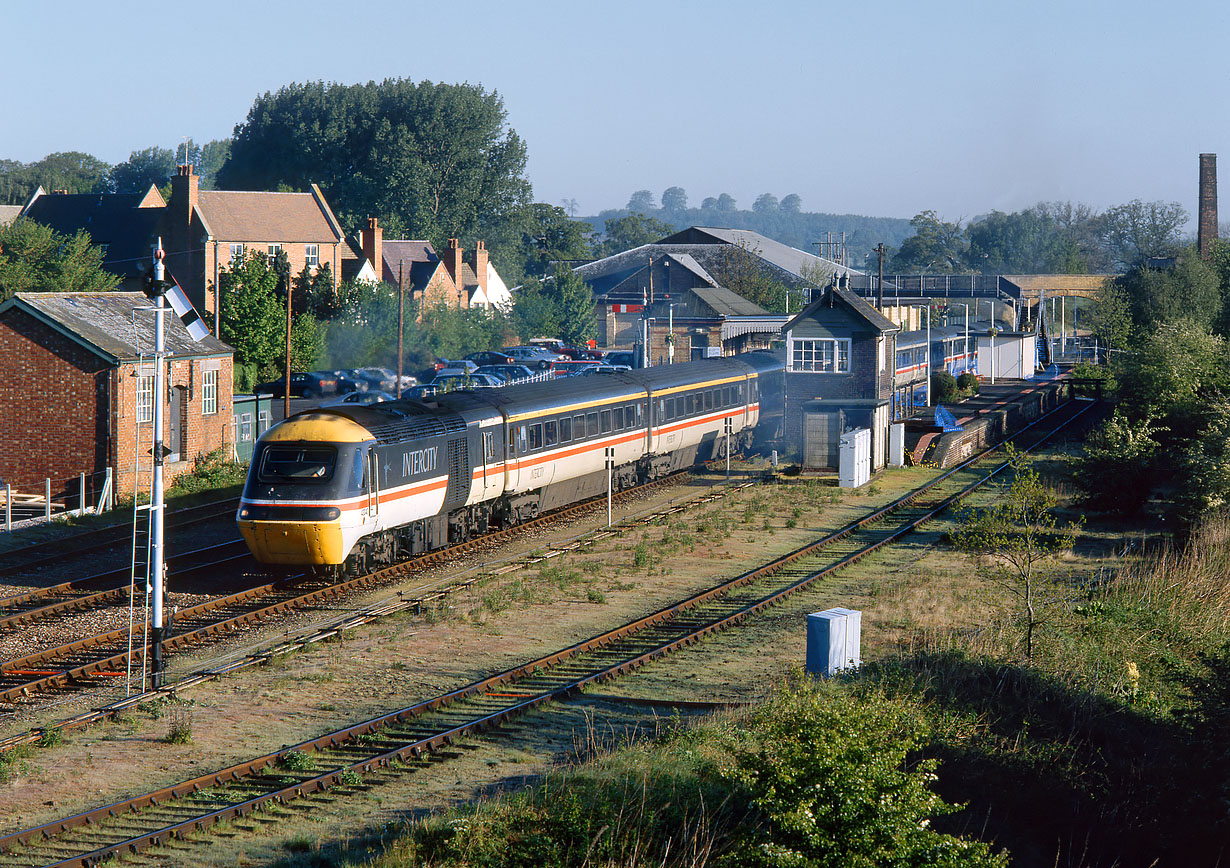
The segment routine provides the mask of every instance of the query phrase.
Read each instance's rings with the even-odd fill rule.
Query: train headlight
[[[262,505],[245,505],[238,510],[238,520],[259,521],[335,521],[341,516],[341,510],[337,507],[321,507]]]

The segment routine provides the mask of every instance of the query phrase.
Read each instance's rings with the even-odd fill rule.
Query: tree
[[[661,199],[662,210],[670,212],[681,212],[687,210],[687,194],[683,187],[673,186],[663,191]]]
[[[653,243],[674,233],[674,227],[656,219],[637,213],[633,213],[621,218],[607,220],[605,226],[605,238],[602,251],[604,255],[608,256],[646,244]]]
[[[762,307],[771,312],[784,312],[786,308],[786,285],[775,279],[764,265],[759,249],[740,239],[737,243],[724,246],[719,257],[715,261],[710,270],[713,276],[721,286]]]
[[[62,190],[68,193],[99,193],[106,192],[110,168],[108,164],[90,155],[79,152],[61,152],[48,155],[38,162],[27,164],[10,160],[0,160],[0,204],[25,204],[40,185],[47,192]]]
[[[1194,423],[1201,408],[1218,395],[1230,395],[1230,368],[1225,341],[1197,323],[1179,321],[1161,324],[1137,337],[1135,351],[1116,360],[1116,371],[1119,381],[1120,406],[1134,421],[1154,417],[1181,442],[1189,441],[1197,427]]]
[[[559,312],[559,322],[558,337],[573,346],[583,346],[587,342],[597,337],[597,329],[593,293],[588,284],[571,269],[564,266],[557,266],[550,287],[551,291],[556,296]]]
[[[1128,305],[1133,322],[1137,325],[1149,329],[1161,323],[1187,320],[1211,328],[1222,319],[1223,297],[1221,282],[1216,271],[1197,255],[1194,249],[1189,248],[1178,255],[1172,267],[1154,267],[1142,261],[1114,281]]]
[[[510,217],[530,199],[530,184],[525,177],[526,145],[508,125],[500,94],[470,84],[415,83],[405,79],[351,86],[321,82],[288,85],[258,98],[234,136],[229,157],[218,176],[218,186],[227,189],[307,189],[312,181],[320,184],[346,224],[377,216],[389,235],[406,230],[442,246],[448,237],[476,236]]]
[[[1181,230],[1189,218],[1185,209],[1177,202],[1166,203],[1158,201],[1145,203],[1137,199],[1125,204],[1111,208],[1101,217],[1102,237],[1113,263],[1124,269],[1131,268],[1147,258],[1172,256],[1178,251]]]
[[[968,246],[967,259],[972,268],[987,274],[1010,274],[1067,273],[1070,269],[1081,269],[1082,262],[1075,242],[1067,238],[1061,228],[1049,215],[1034,209],[1008,214],[996,211],[967,228]]]
[[[1093,303],[1090,319],[1092,332],[1101,345],[1111,350],[1129,350],[1133,324],[1129,299],[1126,291],[1116,280],[1106,279]]]
[[[1123,514],[1133,514],[1140,510],[1152,492],[1152,479],[1160,446],[1157,435],[1164,432],[1150,415],[1136,421],[1117,409],[1112,416],[1085,440],[1083,454],[1076,463],[1075,478],[1085,492],[1087,502],[1095,508]],[[1134,484],[1126,486],[1122,484],[1124,479],[1132,479]]]
[[[221,339],[235,348],[235,363],[254,366],[260,374],[276,373],[276,362],[284,350],[285,332],[285,305],[279,303],[276,292],[278,276],[269,264],[266,255],[254,251],[241,261],[235,261],[221,269],[219,277],[222,298],[221,323]]]
[[[633,193],[628,202],[626,208],[632,212],[637,212],[644,213],[657,209],[652,192],[648,190],[640,190]]]
[[[291,365],[293,371],[309,371],[314,369],[321,358],[325,347],[326,329],[314,316],[305,313],[295,316],[292,321],[291,338]]]
[[[113,167],[110,173],[110,186],[115,193],[145,193],[151,184],[157,187],[166,185],[175,172],[175,158],[171,150],[154,146],[140,151],[132,151],[128,160]]]
[[[571,219],[562,208],[542,203],[534,203],[521,207],[515,215],[488,237],[488,246],[497,245],[503,254],[498,265],[502,278],[510,285],[518,285],[528,276],[540,277],[546,273],[551,262],[570,261],[588,261],[594,257],[597,244],[593,228],[589,223]]]
[[[1027,456],[1014,450],[1009,443],[1008,450],[1012,480],[996,502],[987,508],[966,510],[958,530],[951,535],[957,549],[977,558],[991,563],[994,578],[1018,599],[1025,631],[1024,644],[1025,660],[1032,660],[1035,634],[1040,618],[1040,609],[1047,603],[1043,595],[1052,582],[1044,567],[1072,547],[1079,524],[1075,523],[1061,528],[1054,512],[1057,502],[1054,492],[1043,484],[1038,472],[1029,465]]]
[[[738,210],[736,200],[727,193],[723,193],[718,196],[714,207],[720,212],[727,213],[733,213]]]
[[[542,282],[535,278],[529,278],[515,296],[512,317],[512,325],[517,334],[524,340],[539,336],[552,336],[557,334],[561,327],[559,307],[552,295],[545,289]]]
[[[961,268],[966,255],[966,243],[960,222],[952,223],[941,220],[933,210],[918,213],[910,222],[916,233],[905,239],[891,261],[889,268],[896,273],[904,273],[920,271],[928,273],[951,273]]]
[[[707,197],[702,200],[701,209],[703,211],[712,211],[717,209],[718,200],[713,197]]]
[[[313,273],[307,264],[293,280],[293,303],[296,311],[309,313],[318,320],[330,321],[336,318],[340,312],[338,295],[335,289],[330,264],[325,261]]]
[[[90,243],[90,236],[82,229],[72,236],[67,236],[37,222],[19,217],[12,224],[0,225],[0,301],[5,301],[18,292],[85,292],[114,290],[118,278],[102,269],[103,251]]]
[[[801,211],[801,198],[798,194],[790,193],[781,200],[779,208],[784,213],[792,215],[798,215]]]
[[[199,187],[203,190],[214,189],[217,174],[230,155],[231,139],[213,140],[199,147],[191,138],[177,147],[176,162],[183,165],[190,164],[194,165],[194,172],[199,178]]]
[[[753,202],[753,212],[760,214],[765,214],[776,213],[779,209],[779,203],[777,197],[769,193],[763,193]]]

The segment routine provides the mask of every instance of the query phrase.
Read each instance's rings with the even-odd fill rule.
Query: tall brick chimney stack
[[[459,292],[462,288],[462,277],[463,253],[457,238],[452,238],[448,240],[449,250],[449,256],[444,262]]]
[[[382,252],[382,241],[383,229],[379,227],[377,218],[368,218],[368,225],[361,232],[361,243],[363,255],[372,265],[376,273],[377,279],[383,280],[384,266]]]
[[[487,288],[488,252],[485,247],[485,242],[480,240],[476,242],[475,259],[475,264],[474,268],[480,289],[485,297]]]
[[[1200,155],[1198,236],[1198,249],[1200,257],[1206,260],[1211,257],[1213,244],[1218,238],[1216,161],[1216,154],[1207,153]]]

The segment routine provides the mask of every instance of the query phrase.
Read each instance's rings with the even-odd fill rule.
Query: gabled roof
[[[719,274],[732,246],[740,246],[759,259],[764,269],[776,280],[790,287],[812,286],[830,279],[833,274],[843,275],[857,272],[840,264],[788,246],[749,230],[693,227],[653,243],[648,244],[579,266],[573,270],[600,296],[646,266],[650,258],[656,259],[663,256],[688,257],[715,283],[721,282],[712,276]],[[807,265],[812,266],[815,281],[804,278],[802,272]]]
[[[343,241],[344,233],[315,184],[310,193],[235,191],[202,191],[198,193],[197,212],[210,235],[220,241],[268,241],[274,243],[337,243]]]
[[[900,328],[881,313],[872,305],[854,293],[848,290],[830,286],[818,293],[812,302],[786,323],[782,330],[783,334],[791,330],[803,319],[821,319],[820,308],[830,305],[834,302],[842,303],[857,316],[863,319],[874,329],[883,335],[899,332]]]
[[[19,216],[23,208],[21,205],[0,205],[0,227],[9,224]]]
[[[144,194],[46,194],[39,190],[22,210],[22,216],[47,226],[60,233],[71,236],[82,230],[88,233],[93,244],[106,247],[102,266],[109,272],[125,277],[139,277],[149,268],[153,241],[159,234],[165,202],[152,184]]]
[[[669,254],[667,258],[672,262],[676,263],[697,276],[703,281],[711,286],[716,287],[720,284],[689,254]]]
[[[425,240],[384,240],[381,245],[381,256],[383,260],[381,274],[383,281],[396,285],[399,277],[399,269],[408,276],[414,273],[414,266],[440,261],[430,242]],[[421,267],[418,273],[423,274]]]
[[[767,310],[730,290],[721,287],[714,286],[710,287],[695,287],[689,290],[693,293],[720,316],[757,316],[769,314]]]
[[[152,356],[155,336],[154,314],[149,310],[154,304],[141,292],[45,292],[21,292],[0,305],[0,316],[14,307],[24,312],[111,363],[136,360],[143,354]],[[232,348],[210,334],[198,342],[191,339],[182,323],[169,306],[164,316],[166,349],[178,358],[232,355]]]

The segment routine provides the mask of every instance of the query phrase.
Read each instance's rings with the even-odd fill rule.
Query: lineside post
[[[613,523],[612,516],[613,471],[615,456],[615,451],[614,447],[606,447],[605,452],[605,460],[608,476],[607,508],[608,516],[607,528],[611,527]]]
[[[728,417],[724,419],[725,425],[725,440],[726,446],[725,450],[726,468],[726,481],[729,482],[731,470],[730,466],[731,456],[731,444],[732,420]]]

